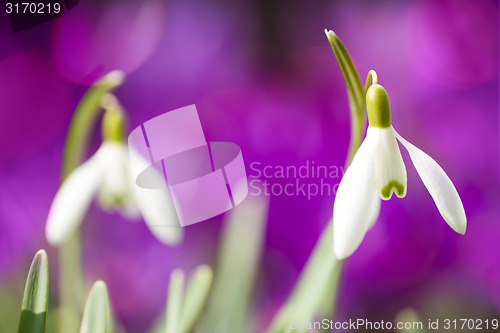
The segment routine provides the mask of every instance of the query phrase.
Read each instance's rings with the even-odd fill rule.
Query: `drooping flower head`
[[[407,178],[406,171],[397,140],[406,148],[415,167],[425,186],[431,195],[439,211],[446,222],[458,233],[464,234],[466,229],[466,218],[464,209],[457,191],[450,179],[434,159],[401,137],[395,130],[392,125],[389,97],[384,87],[378,84],[377,77],[375,71],[370,71],[372,78],[372,84],[366,92],[366,105],[369,123],[366,137],[354,157],[340,184],[335,198],[333,214],[334,224],[334,249],[336,256],[340,259],[350,256],[360,245],[367,231],[376,221],[380,208],[380,200],[389,200],[393,193],[400,198],[404,198],[407,190]]]
[[[151,232],[162,242],[171,245],[177,245],[182,239],[183,232],[180,226],[175,227],[177,219],[174,208],[166,188],[162,188],[156,191],[145,191],[135,184],[130,167],[128,150],[123,137],[123,112],[117,99],[112,94],[105,94],[102,99],[101,103],[105,111],[102,122],[103,142],[96,153],[70,173],[61,185],[52,203],[46,225],[46,236],[49,243],[58,246],[65,242],[68,238],[80,225],[93,199],[97,197],[102,208],[108,211],[116,211],[128,219],[137,219],[142,215]],[[162,175],[154,173],[154,177],[162,179]]]

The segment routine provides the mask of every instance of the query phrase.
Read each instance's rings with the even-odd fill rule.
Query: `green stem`
[[[100,104],[102,96],[113,90],[123,82],[123,73],[119,71],[113,71],[102,78],[89,89],[82,98],[76,109],[69,128],[64,148],[61,169],[61,182],[77,167],[84,161],[89,141],[96,121],[101,111]],[[84,288],[81,264],[81,247],[79,229],[59,247],[60,293],[60,304],[59,331],[66,333],[78,332],[79,324],[84,301]]]
[[[63,180],[78,166],[82,163],[88,146],[88,142],[95,124],[97,118],[101,110],[101,101],[103,96],[107,93],[112,91],[117,87],[122,84],[124,78],[122,71],[112,71],[98,81],[85,93],[76,109],[71,121],[64,147],[61,172],[61,180]]]
[[[124,112],[118,100],[114,95],[110,93],[106,93],[101,100],[101,105],[105,112],[102,121],[102,131],[103,141],[124,142],[125,134],[125,129]]]
[[[80,325],[81,312],[83,309],[84,296],[85,296],[82,270],[81,265],[81,252],[79,232],[78,231],[69,237],[67,241],[61,245],[59,250],[60,294],[59,332],[77,332]]]
[[[335,287],[338,282],[331,279],[334,275],[336,270],[340,268],[339,261],[335,258],[332,247],[333,241],[333,223],[329,222],[322,233],[315,247],[299,277],[291,294],[288,300],[272,323],[268,333],[276,333],[287,332],[290,328],[290,322],[293,320],[298,321],[311,321],[316,316],[323,306],[324,302],[324,295],[332,295],[332,291],[336,289]]]
[[[333,219],[331,219],[324,229],[296,283],[290,297],[274,319],[267,333],[276,333],[291,332],[291,321],[311,321],[325,309],[325,304],[329,304],[331,311],[327,316],[333,313],[341,280],[342,262],[337,259],[333,252]],[[350,107],[351,123],[351,134],[348,154],[346,160],[346,166],[350,165],[355,154],[361,143],[366,123],[365,110],[365,95],[369,85],[369,81],[372,77],[376,80],[370,71],[364,90],[361,85],[361,81],[353,62],[346,48],[333,31],[325,31],[346,83]]]

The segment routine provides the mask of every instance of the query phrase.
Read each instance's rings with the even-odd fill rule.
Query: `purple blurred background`
[[[456,234],[444,222],[404,151],[403,155],[408,171],[408,193],[405,199],[384,202],[377,225],[369,232],[358,251],[346,263],[339,312],[344,317],[391,320],[404,307],[413,306],[426,318],[438,317],[438,311],[452,311],[468,318],[486,318],[500,310],[500,248],[498,74],[498,3],[492,0],[338,1],[155,1],[81,1],[72,11],[53,21],[26,31],[12,34],[5,14],[0,14],[0,287],[17,279],[22,286],[31,257],[40,248],[48,248],[53,278],[57,275],[56,253],[44,240],[44,226],[50,203],[58,187],[60,163],[65,136],[73,111],[89,83],[113,69],[127,71],[127,82],[115,92],[129,114],[130,129],[163,112],[196,103],[208,141],[231,141],[241,146],[248,173],[251,162],[259,162],[261,166],[300,166],[313,161],[317,165],[343,167],[349,138],[349,113],[344,81],[323,31],[324,27],[335,31],[349,50],[364,81],[368,70],[375,69],[391,97],[394,127],[404,137],[435,158],[442,165],[460,192],[468,219],[466,236]],[[100,210],[96,205],[89,213],[83,229],[84,262],[88,280],[103,279],[108,283],[115,311],[130,332],[144,332],[164,306],[169,271],[178,266],[189,271],[201,263],[214,264],[221,217],[185,228],[187,237],[180,248],[168,248],[155,240],[143,223],[130,223]],[[289,293],[318,236],[332,214],[333,195],[271,196],[264,253],[255,294],[259,332]],[[284,184],[296,180],[271,178],[267,182]],[[96,150],[100,140],[98,130],[92,150]],[[319,179],[304,179],[305,183],[319,183]],[[334,186],[339,178],[325,180]]]

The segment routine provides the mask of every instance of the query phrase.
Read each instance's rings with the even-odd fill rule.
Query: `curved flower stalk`
[[[389,99],[387,92],[377,81],[377,77],[375,71],[369,71],[372,78],[372,84],[368,89],[366,95],[366,103],[369,125],[366,137],[355,155],[351,165],[342,179],[335,198],[333,214],[334,226],[334,252],[339,259],[343,259],[351,255],[360,245],[367,231],[376,221],[380,208],[380,200],[389,200],[394,192],[399,199],[405,197],[407,189],[407,177],[404,163],[396,139],[408,150],[411,159],[418,173],[444,219],[457,233],[465,234],[466,228],[466,216],[461,200],[455,187],[448,176],[435,160],[400,136],[392,126]]]
[[[331,316],[336,305],[331,299],[336,299],[341,280],[342,264],[331,251],[333,240],[333,218],[331,218],[326,225],[321,234],[289,297],[272,321],[267,333],[280,333],[290,330],[290,320],[311,321],[319,315]],[[347,49],[339,38],[333,31],[325,29],[324,31],[340,68],[346,85],[349,104],[351,127],[351,134],[348,153],[346,159],[346,166],[350,165],[353,157],[361,143],[366,122],[364,110],[366,89],[368,89],[369,81],[368,78],[363,89],[357,69]]]
[[[169,205],[168,191],[152,191],[148,193],[141,191],[132,178],[129,164],[128,151],[123,139],[123,113],[117,100],[112,94],[105,94],[100,103],[105,110],[103,121],[103,142],[95,154],[71,172],[64,181],[56,195],[51,206],[46,226],[46,237],[51,245],[60,245],[78,228],[93,199],[97,196],[102,207],[107,210],[115,210],[121,213],[126,218],[137,218],[142,214],[151,231],[158,239],[167,244],[172,245],[178,244],[182,238],[182,232],[180,227],[170,227],[172,219],[176,219],[174,207]]]
[[[115,70],[106,74],[89,88],[78,104],[71,121],[64,147],[61,166],[61,183],[79,166],[84,162],[90,137],[101,110],[101,100],[104,95],[113,91],[125,81],[125,74],[119,70]],[[58,318],[60,332],[77,332],[80,321],[80,313],[83,309],[84,301],[84,289],[83,274],[81,266],[81,245],[78,227],[59,247],[59,258],[60,276],[59,280],[60,288],[60,308]]]

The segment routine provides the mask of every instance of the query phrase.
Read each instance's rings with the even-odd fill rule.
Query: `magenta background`
[[[113,68],[129,72],[126,83],[115,92],[130,115],[130,129],[163,112],[196,103],[207,141],[229,141],[240,145],[247,167],[255,160],[265,165],[303,165],[308,159],[322,165],[344,165],[349,135],[348,106],[344,82],[322,29],[334,29],[350,51],[363,79],[370,68],[376,70],[392,101],[393,124],[400,134],[435,158],[453,180],[463,200],[468,220],[468,232],[463,238],[446,225],[410,163],[407,153],[402,153],[408,169],[408,197],[384,203],[376,225],[346,265],[339,315],[389,320],[404,306],[414,306],[426,316],[449,303],[470,318],[477,312],[484,317],[500,311],[500,263],[498,93],[498,2],[490,0],[360,1],[171,1],[121,2],[81,1],[73,10],[53,22],[12,35],[5,14],[0,16],[0,283],[18,277],[22,282],[32,255],[40,248],[48,249],[54,278],[56,274],[56,255],[44,239],[44,224],[51,201],[57,189],[63,143],[73,110],[89,82]],[[173,250],[156,241],[143,223],[132,223],[92,208],[84,225],[84,261],[89,281],[101,278],[108,283],[115,311],[131,332],[144,332],[164,305],[168,275],[173,267],[192,268],[201,263],[213,263],[221,218],[186,228],[187,238],[181,247]],[[256,291],[255,317],[259,325],[265,325],[286,296],[332,211],[333,197],[271,197],[265,248]],[[100,141],[97,131],[93,151]]]

